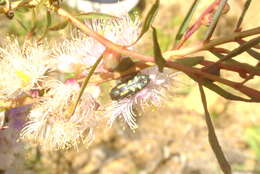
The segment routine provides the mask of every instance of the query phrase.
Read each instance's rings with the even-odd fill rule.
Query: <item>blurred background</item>
[[[8,146],[0,156],[0,173],[23,174],[143,174],[216,174],[221,172],[207,139],[207,128],[204,119],[204,113],[198,89],[195,83],[182,73],[178,76],[178,80],[171,90],[174,95],[171,100],[160,108],[154,108],[139,114],[137,120],[139,128],[133,131],[126,126],[123,121],[119,121],[110,128],[97,134],[94,142],[88,147],[82,144],[79,148],[65,151],[48,152],[36,146],[32,146],[18,142],[13,142],[12,146]],[[246,103],[229,101],[206,89],[209,110],[215,125],[217,136],[235,174],[260,174],[260,105],[255,103]],[[171,47],[177,31],[186,13],[191,5],[191,1],[171,0],[161,0],[160,10],[154,24],[158,30],[159,42],[164,52]],[[22,40],[28,37],[29,30],[32,35],[40,35],[44,33],[45,21],[45,10],[37,9],[37,13],[27,9],[22,9],[15,12],[15,17],[11,20],[2,15],[0,17],[0,44],[5,36],[17,36]],[[230,11],[222,17],[213,37],[225,36],[233,31],[244,4],[246,0],[229,0]],[[249,29],[260,25],[260,1],[253,0],[242,25],[243,29]],[[144,17],[154,0],[143,0],[137,1],[131,0],[132,2],[128,9],[129,11],[133,6],[132,13],[139,13]],[[137,51],[152,56],[151,32],[147,32],[136,47]],[[56,31],[48,32],[46,36],[51,42],[68,38],[71,27],[69,23],[66,28]],[[199,42],[208,27],[204,26],[187,42],[186,46]],[[213,0],[201,0],[193,19],[193,22]],[[73,7],[79,7],[68,0],[64,0],[62,6],[75,15],[78,11]],[[242,54],[235,59],[253,65],[257,62],[246,54]],[[222,76],[235,81],[241,80],[238,75],[228,72],[221,72]],[[247,85],[260,89],[260,78],[256,77]],[[14,156],[8,163],[9,168],[4,172],[1,168],[6,162],[8,153]],[[197,55],[202,55],[209,60],[218,60],[211,54],[204,52]],[[224,44],[227,49],[237,48],[238,44]],[[64,22],[59,16],[53,16],[55,23]],[[95,4],[95,10],[100,11],[101,7]],[[16,150],[8,151],[13,145]],[[30,30],[35,26],[35,30]],[[104,89],[108,86],[104,85]]]

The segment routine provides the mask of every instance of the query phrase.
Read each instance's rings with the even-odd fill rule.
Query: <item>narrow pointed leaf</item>
[[[32,12],[32,19],[31,17],[32,23],[31,32],[35,32],[34,31],[37,27],[37,18],[36,9],[33,9]]]
[[[88,19],[106,19],[117,18],[121,18],[119,17],[118,17],[111,15],[103,13],[94,12],[91,12],[87,13],[80,13],[79,15],[75,15],[81,18]]]
[[[199,81],[202,85],[206,87],[212,91],[225,98],[225,99],[237,101],[252,102],[256,102],[256,101],[249,99],[243,98],[235,95],[225,90],[217,85],[213,82],[209,80],[203,79],[199,79],[195,76],[187,74],[190,78],[197,82]],[[260,102],[259,100],[258,102]]]
[[[22,23],[24,22],[22,22],[18,19],[15,20],[21,25],[21,26],[24,30],[28,32],[30,30]]]
[[[213,67],[217,64],[226,61],[224,62],[231,61],[232,59],[232,58],[246,51],[247,51],[254,46],[260,43],[260,36],[258,37],[257,37],[241,45],[237,48],[233,50],[228,54],[224,56],[220,55],[222,54],[212,52],[212,49],[211,51],[213,54],[220,58],[220,60],[213,64],[207,67],[209,68]]]
[[[253,57],[254,58],[258,60],[260,60],[260,53],[259,53],[256,51],[255,51],[251,48],[247,50],[247,53]],[[241,47],[242,45],[244,45],[239,42],[236,43],[240,44]]]
[[[224,174],[232,174],[232,172],[231,167],[224,154],[220,145],[217,137],[215,131],[210,115],[207,107],[207,103],[205,94],[202,86],[199,82],[199,88],[201,96],[201,98],[205,114],[205,120],[207,125],[208,131],[208,139],[212,149],[214,152],[218,162]]]
[[[206,33],[205,38],[204,40],[207,41],[210,39],[215,29],[220,17],[222,13],[222,11],[224,7],[227,2],[227,0],[221,0],[221,1],[216,11],[213,16],[212,20]]]
[[[233,65],[239,66],[245,69],[250,72],[254,72],[258,74],[260,73],[260,67],[256,67],[251,65],[247,63],[243,63],[233,60],[229,60],[225,62],[227,64],[232,66]]]
[[[198,4],[199,4],[199,0],[194,0],[194,1],[188,12],[185,17],[177,33],[175,40],[175,46],[180,39],[181,41],[181,39],[183,35],[186,31],[188,27],[192,17],[195,11]]]
[[[230,100],[241,101],[247,102],[251,102],[253,100],[249,99],[243,98],[239,96],[237,96],[225,90],[212,82],[208,81],[210,82],[203,83],[204,86],[211,90],[215,92],[226,99]]]
[[[47,28],[50,27],[50,26],[52,22],[51,15],[49,11],[46,12],[47,24]]]
[[[157,14],[159,7],[160,2],[161,1],[157,0],[155,2],[149,11],[144,21],[144,24],[143,24],[141,32],[139,36],[135,42],[133,43],[136,43],[149,29],[153,22],[155,17]]]
[[[47,34],[49,30],[49,28],[51,24],[51,16],[49,11],[46,11],[46,19],[47,23],[46,21],[46,27],[44,31],[42,36],[38,39],[38,41],[42,40]]]
[[[86,87],[87,87],[87,85],[90,79],[94,73],[97,67],[101,61],[103,57],[103,55],[101,55],[92,67],[90,71],[84,80],[83,84],[82,84],[79,95],[73,108],[73,111],[71,115],[73,115],[80,100],[80,99],[82,96]]]
[[[187,66],[194,66],[198,64],[205,59],[204,58],[203,56],[198,56],[196,57],[188,57],[180,59],[177,59],[174,61],[173,62],[181,64]]]
[[[55,31],[57,31],[63,29],[68,25],[68,21],[64,21],[64,22],[59,23],[52,26],[48,27],[48,30]]]
[[[260,59],[260,53],[257,52],[251,49],[247,50],[247,53],[258,60]],[[211,50],[209,51],[218,58],[220,59],[224,58],[224,55],[221,54]],[[224,62],[228,63],[230,62],[233,63],[231,62],[239,64],[241,62],[239,62],[235,60],[229,60]],[[248,64],[244,63],[241,64],[248,66],[246,67],[252,67]]]
[[[162,72],[164,67],[166,63],[166,62],[162,55],[161,49],[158,42],[157,33],[155,28],[153,27],[152,26],[153,32],[153,48],[155,60],[155,64],[156,63],[158,67],[160,72]]]
[[[256,51],[252,50],[254,49],[250,49],[246,51],[248,52],[247,53],[254,58],[260,61],[260,53]]]
[[[239,18],[238,22],[236,26],[236,29],[239,29],[241,25],[241,24],[243,21],[245,15],[250,5],[251,1],[252,0],[247,0],[245,4],[242,12]]]
[[[237,48],[231,51],[228,55],[224,56],[222,60],[225,60],[236,56],[248,50],[254,46],[260,43],[260,36],[258,37],[257,37],[253,39],[252,39],[245,43],[241,45]]]

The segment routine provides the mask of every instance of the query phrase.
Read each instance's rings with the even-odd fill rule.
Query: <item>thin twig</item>
[[[59,15],[65,18],[81,30],[82,30],[82,32],[95,39],[106,47],[110,49],[123,55],[139,59],[139,60],[149,62],[154,62],[154,57],[150,56],[143,55],[133,51],[131,51],[124,47],[116,44],[108,40],[99,34],[93,31],[73,16],[68,13],[68,12],[61,8],[57,8],[56,11]],[[260,34],[260,27],[257,27],[252,29],[240,32],[236,32],[224,37],[217,39],[211,41],[205,44],[201,43],[194,46],[190,48],[185,48],[185,49],[169,51],[164,53],[163,56],[167,59],[175,58],[179,57],[183,57],[199,51],[207,50],[216,46],[222,44],[235,41],[238,38],[242,38],[258,34]]]
[[[209,68],[213,67],[219,64],[220,63],[232,58],[233,57],[234,57],[244,52],[249,49],[254,45],[258,45],[256,44],[260,43],[260,36],[258,37],[257,37],[249,41],[235,49],[221,59],[218,60],[218,61],[211,65],[206,68],[211,69]]]
[[[207,108],[207,104],[206,97],[202,86],[199,82],[199,88],[202,102],[205,114],[205,118],[208,130],[208,137],[210,145],[213,150],[216,157],[221,168],[224,173],[225,174],[230,174],[232,173],[230,165],[227,160],[218,141],[214,128],[209,112]]]
[[[222,13],[222,11],[228,0],[221,0],[221,1],[211,20],[211,22],[207,31],[205,35],[204,41],[207,41],[205,42],[209,41],[214,32],[220,17]]]
[[[216,46],[230,42],[235,42],[237,38],[242,38],[255,35],[260,34],[260,27],[256,27],[256,28],[251,29],[240,32],[238,32],[230,33],[229,35],[212,40],[207,43],[203,43],[195,44],[196,45],[188,48],[184,48],[179,50],[173,50],[165,52],[163,55],[166,59],[172,59],[180,57],[182,57],[195,53],[200,52],[198,51],[210,50],[210,49],[215,47]]]
[[[219,68],[231,71],[236,72],[240,74],[242,73],[243,74],[250,74],[254,73],[254,75],[260,76],[260,70],[259,72],[257,71],[258,72],[249,71],[249,69],[244,68],[241,66],[235,65],[231,65],[223,63],[221,63],[217,66],[219,66]],[[200,62],[200,64],[206,66],[210,66],[214,64],[215,62],[210,61],[206,60],[204,60]]]
[[[259,102],[260,100],[260,91],[244,86],[239,83],[235,82],[225,79],[221,78],[218,76],[205,72],[204,72],[199,69],[192,67],[187,67],[183,65],[172,62],[167,62],[167,67],[169,67],[185,72],[183,73],[199,75],[201,77],[206,78],[211,80],[216,81],[231,87],[243,93],[253,99],[254,99]]]
[[[205,17],[214,11],[215,7],[219,4],[220,0],[217,0],[215,1],[211,4],[210,4],[208,8],[203,11],[201,15],[194,23],[186,32],[176,47],[176,49],[180,49],[182,47],[186,40],[192,36],[194,32],[198,30],[198,29],[202,24],[204,22],[202,22]]]
[[[86,34],[94,38],[102,44],[108,48],[114,51],[130,57],[136,58],[142,61],[150,62],[154,62],[154,58],[151,56],[147,56],[128,50],[122,46],[113,43],[105,38],[99,34],[93,31],[77,19],[61,8],[57,8],[56,11],[59,15],[65,18],[76,26],[80,29]],[[231,34],[229,36],[218,39],[213,40],[205,44],[202,43],[194,47],[181,50],[167,52],[164,56],[169,58],[176,55],[181,56],[185,56],[192,53],[204,50],[207,50],[216,46],[217,45],[233,41],[237,38],[241,38],[253,35],[260,33],[260,27],[256,28]],[[175,69],[188,73],[193,73],[205,78],[219,82],[227,85],[237,90],[254,99],[259,100],[260,98],[260,92],[245,86],[241,86],[241,84],[224,79],[219,77],[199,70],[191,67],[188,67],[175,63],[168,62],[168,66]]]

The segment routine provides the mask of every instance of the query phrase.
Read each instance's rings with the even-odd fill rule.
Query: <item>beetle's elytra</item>
[[[119,100],[131,95],[135,94],[139,91],[141,90],[149,84],[150,80],[149,75],[143,74],[137,74],[137,75],[125,82],[121,83],[120,83],[116,86],[110,91],[110,95],[112,100]]]

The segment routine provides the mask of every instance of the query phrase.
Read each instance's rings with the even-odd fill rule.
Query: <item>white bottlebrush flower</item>
[[[52,59],[50,59],[50,52],[45,49],[43,45],[38,45],[35,43],[25,42],[23,46],[20,46],[17,40],[7,40],[5,48],[0,48],[0,74],[1,72],[0,81],[0,99],[16,98],[23,93],[28,93],[32,89],[38,89],[38,82],[42,80],[47,70],[49,70],[53,67],[54,63]]]
[[[104,52],[107,48],[91,37],[86,36],[85,34],[78,30],[74,30],[72,34],[72,40],[66,40],[62,43],[57,46],[54,51],[55,56],[58,61],[58,69],[62,72],[68,73],[75,72],[80,72],[91,67]],[[127,15],[120,17],[114,17],[107,19],[91,19],[86,21],[86,25],[93,29],[95,31],[102,35],[107,39],[119,45],[126,46],[133,44],[139,36],[141,29],[140,21],[137,17],[133,20]],[[99,66],[96,71],[102,71],[102,66]]]
[[[99,33],[109,40],[113,42],[123,46],[127,46],[133,44],[139,36],[141,32],[141,22],[138,16],[136,16],[133,20],[128,14],[117,17],[106,19],[93,19],[86,21],[86,25],[90,27],[95,31]]]
[[[28,123],[23,129],[21,133],[21,137],[27,140],[31,140],[38,144],[42,145],[43,148],[50,149],[63,149],[73,147],[77,147],[78,143],[82,142],[85,143],[90,143],[93,138],[95,128],[98,120],[95,114],[95,110],[97,109],[97,105],[96,101],[92,98],[88,92],[84,92],[84,93],[79,102],[74,114],[72,114],[73,107],[78,96],[79,90],[80,88],[78,84],[74,83],[64,84],[56,82],[52,82],[48,85],[50,89],[41,99],[38,103],[36,103],[31,111],[28,116]]]
[[[123,118],[132,130],[133,129],[137,128],[137,124],[135,122],[136,113],[136,109],[144,110],[146,107],[151,106],[159,107],[161,104],[169,98],[169,93],[168,93],[173,86],[172,86],[175,81],[177,73],[173,73],[172,70],[165,68],[163,73],[158,72],[158,67],[151,67],[145,69],[140,72],[141,74],[145,74],[149,76],[149,83],[142,89],[134,94],[125,97],[121,99],[112,101],[112,104],[108,108],[109,119],[108,124],[111,126],[115,120],[119,117],[123,117]]]
[[[54,52],[54,57],[57,59],[58,63],[58,70],[65,73],[81,72],[82,71],[89,68],[94,65],[94,64],[97,60],[102,54],[105,50],[105,47],[98,42],[93,39],[94,38],[88,37],[86,36],[81,33],[73,33],[73,38],[70,40],[66,40],[64,41],[60,44],[55,47]]]

